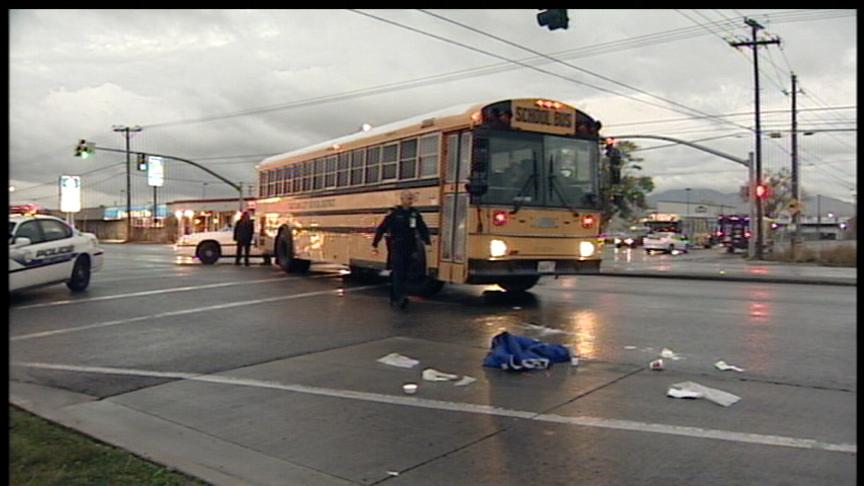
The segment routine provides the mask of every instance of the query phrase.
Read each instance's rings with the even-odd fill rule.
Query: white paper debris
[[[466,386],[476,381],[476,378],[471,377],[466,375],[467,376],[463,376],[460,380],[455,382],[453,386]]]
[[[579,356],[574,356],[576,355],[572,356],[571,357],[571,366],[576,367],[578,367],[580,364],[580,360]]]
[[[721,371],[725,371],[730,370],[738,372],[743,372],[744,370],[736,366],[730,365],[726,363],[727,362],[721,360],[715,363],[715,367],[719,370]]]
[[[724,391],[704,386],[697,383],[689,381],[673,384],[667,392],[667,396],[675,398],[704,398],[716,404],[727,407],[739,401],[740,397]]]
[[[703,398],[704,396],[702,393],[690,390],[684,390],[671,387],[667,392],[667,396],[675,398],[692,399]]]
[[[381,363],[393,366],[404,368],[412,368],[418,364],[419,364],[419,361],[409,357],[396,353],[391,353],[376,360]]]
[[[571,334],[567,331],[547,327],[531,323],[526,323],[521,325],[521,327],[531,330],[540,332],[541,335],[560,334]]]
[[[455,380],[460,377],[457,375],[446,373],[436,370],[432,368],[425,368],[422,375],[424,380],[429,381],[446,381]]]
[[[624,346],[624,349],[628,350],[632,350],[637,349],[637,346],[633,346],[629,345],[628,346]]]
[[[387,471],[387,474],[391,476],[399,476],[400,473],[396,471]]]
[[[651,370],[658,371],[662,371],[664,368],[663,360],[661,359],[657,359],[649,363],[649,367]]]
[[[660,357],[670,359],[677,360],[681,359],[681,357],[671,350],[667,348],[663,348],[660,353]]]

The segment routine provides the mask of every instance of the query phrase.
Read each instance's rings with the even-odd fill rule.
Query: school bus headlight
[[[490,253],[491,257],[501,257],[507,255],[508,247],[504,241],[495,239],[490,241]]]
[[[593,255],[595,251],[595,245],[588,241],[583,241],[579,243],[579,251],[581,257],[589,257]]]

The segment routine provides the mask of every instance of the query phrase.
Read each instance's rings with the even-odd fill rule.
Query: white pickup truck
[[[657,232],[646,235],[643,240],[643,244],[645,251],[649,253],[654,252],[667,252],[672,253],[673,251],[688,252],[691,245],[690,241],[681,233],[667,232]]]

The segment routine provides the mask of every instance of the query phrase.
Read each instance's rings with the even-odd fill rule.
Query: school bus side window
[[[350,185],[354,186],[363,184],[363,170],[365,158],[365,150],[361,149],[352,151],[350,181]]]
[[[439,142],[440,137],[437,133],[433,135],[424,137],[419,139],[419,147],[420,177],[434,177],[438,175],[438,164]]]
[[[350,166],[350,154],[348,151],[338,155],[337,176],[337,187],[344,187],[348,185],[348,178]]]
[[[327,157],[325,166],[326,172],[325,183],[325,187],[330,188],[336,186],[336,156]]]
[[[366,173],[365,182],[367,185],[376,183],[379,181],[380,173],[380,166],[381,146],[371,147],[367,149],[366,168]]]
[[[416,178],[417,170],[417,139],[408,139],[410,140],[405,140],[400,143],[400,152],[399,175],[399,180],[411,179]]]
[[[384,146],[382,152],[382,172],[381,179],[382,181],[396,179],[397,175],[397,154],[398,144],[394,143],[389,145]]]

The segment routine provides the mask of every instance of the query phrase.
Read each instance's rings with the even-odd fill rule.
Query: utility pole
[[[755,89],[755,185],[760,185],[762,181],[761,151],[760,96],[758,60],[758,47],[763,45],[780,44],[780,39],[775,37],[771,39],[763,40],[757,40],[758,31],[765,28],[753,19],[747,18],[744,23],[751,28],[752,40],[740,42],[729,42],[732,47],[750,47],[753,53]],[[761,198],[756,197],[756,239],[755,258],[762,261],[763,255],[763,230],[762,226],[763,212],[763,207]],[[751,190],[756,187],[752,185]]]
[[[822,239],[821,216],[821,195],[817,195],[817,227],[818,235],[817,240],[821,240]]]
[[[153,186],[153,209],[152,228],[156,229],[157,219],[157,213],[158,209],[157,202],[157,186]]]
[[[123,132],[125,137],[126,145],[126,164],[127,168],[126,175],[126,196],[127,201],[126,206],[126,218],[127,222],[126,227],[126,241],[130,240],[132,236],[131,203],[131,169],[130,132],[139,132],[143,129],[139,126],[135,126],[131,127],[127,126],[116,125],[112,127],[114,132]]]
[[[797,76],[792,72],[791,77],[791,141],[792,197],[795,202],[795,210],[792,215],[792,222],[795,227],[795,231],[790,245],[793,261],[796,259],[798,247],[800,243],[800,211],[801,203],[800,196],[799,165],[797,135],[797,93],[801,92],[797,89]]]

